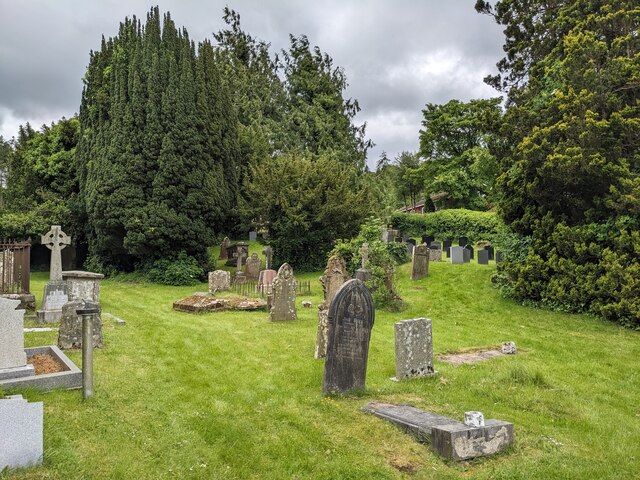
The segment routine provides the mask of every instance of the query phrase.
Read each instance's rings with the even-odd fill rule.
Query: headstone
[[[273,251],[271,246],[267,245],[263,251],[262,252],[262,253],[265,257],[265,264],[266,262],[265,269],[269,271],[272,267],[272,265]]]
[[[390,229],[386,229],[382,231],[382,241],[386,243],[393,242],[395,238],[395,231]]]
[[[20,395],[13,395],[0,400],[0,473],[6,468],[23,468],[41,465],[43,457],[43,402],[29,402]]]
[[[412,255],[415,248],[415,246],[414,244],[407,241],[406,243],[405,241],[406,248],[409,255]]]
[[[261,269],[261,260],[257,253],[253,253],[246,261],[246,272],[245,272],[247,280],[258,280]]]
[[[276,270],[269,269],[267,270],[263,270],[259,273],[258,282],[257,288],[258,292],[264,295],[271,295],[272,293],[273,280],[274,280],[277,274]]]
[[[67,284],[68,294],[68,301],[85,300],[89,300],[95,303],[100,303],[100,283],[104,276],[103,274],[83,271],[63,271],[62,275]]]
[[[474,248],[469,244],[468,244],[463,247],[469,251],[470,259],[474,259]]]
[[[231,281],[230,272],[222,270],[217,270],[208,273],[208,289],[210,293],[214,293],[220,291],[226,291],[230,289],[230,285]]]
[[[245,258],[248,257],[248,244],[245,242],[238,242],[236,245],[236,270],[234,282],[239,283],[243,283],[246,281],[246,277],[242,269],[242,265],[246,262]]]
[[[349,278],[346,265],[341,256],[333,256],[329,258],[324,274],[320,278],[324,294],[324,300],[318,308],[318,329],[314,357],[317,359],[326,357],[326,351],[328,331],[328,312],[331,302],[337,291]]]
[[[425,243],[428,245],[435,241],[435,237],[432,235],[423,235],[423,243]]]
[[[484,250],[478,250],[477,260],[478,264],[488,265],[489,261],[489,253],[488,251],[483,249]]]
[[[443,243],[442,247],[446,254],[446,257],[449,258],[451,257],[451,253],[450,249],[452,245],[452,241],[450,240],[444,240]]]
[[[413,249],[412,261],[411,280],[417,280],[425,277],[428,275],[429,265],[429,250],[426,244],[421,244],[423,245],[416,246],[414,250]]]
[[[409,405],[401,405],[382,402],[371,402],[361,410],[392,422],[421,442],[430,442],[433,451],[442,456],[457,461],[467,460],[476,457],[492,455],[513,445],[514,441],[514,428],[512,423],[493,419],[485,420],[483,426],[475,426],[440,415],[428,412]],[[477,416],[474,421],[480,421]]]
[[[249,241],[256,241],[257,239],[257,232],[255,231],[250,231],[249,234]]]
[[[451,263],[454,264],[460,264],[464,263],[464,252],[466,251],[464,247],[460,246],[454,246],[450,248],[451,254]]]
[[[277,275],[273,281],[272,293],[273,297],[270,312],[270,321],[283,321],[296,320],[297,316],[296,307],[296,282],[292,269],[288,263],[284,263],[278,271]]]
[[[77,314],[76,310],[79,308],[84,308],[88,305],[95,306],[99,309],[100,313],[92,316],[93,348],[99,348],[103,346],[102,326],[101,315],[101,306],[93,302],[88,302],[81,300],[73,300],[64,305],[62,309],[62,316],[58,333],[58,347],[62,349],[68,349],[81,348],[83,343],[82,326],[82,316]]]
[[[495,252],[494,247],[490,245],[487,245],[483,248],[487,251],[488,251],[489,256],[489,260],[494,260]]]
[[[230,242],[229,238],[225,237],[222,242],[220,246],[220,253],[218,258],[222,260],[224,260],[228,259],[228,253],[227,249],[229,248]]]
[[[322,389],[323,395],[335,393],[344,393],[354,390],[361,390],[365,388],[368,353],[371,332],[374,322],[374,310],[373,301],[370,293],[361,281],[354,279],[346,282],[338,289],[329,309],[329,323],[327,351]]]
[[[61,227],[57,225],[53,225],[50,231],[41,237],[41,243],[51,250],[50,271],[50,275],[49,282],[45,285],[41,310],[37,311],[38,320],[41,322],[54,322],[59,320],[62,315],[62,307],[68,300],[67,283],[63,280],[62,271],[62,264],[61,251],[71,243],[71,238],[61,231]]]
[[[467,237],[459,237],[458,244],[459,246],[463,246],[463,247],[469,243],[469,241]]]
[[[442,250],[439,242],[437,242],[433,241],[429,246],[429,251],[430,261],[435,262],[442,262]]]
[[[35,375],[34,367],[27,364],[27,359],[24,347],[24,335],[23,333],[24,323],[23,319],[25,310],[16,308],[20,305],[20,300],[8,299],[0,297],[0,380],[10,378],[15,378]]]
[[[433,362],[432,327],[432,320],[424,318],[402,321],[394,324],[395,338],[395,360],[396,380],[401,380],[409,378],[431,376],[437,373],[434,369]]]
[[[496,250],[495,253],[495,260],[496,264],[501,263],[504,259],[504,255],[502,251],[498,250]]]
[[[466,263],[470,263],[471,255],[471,253],[469,249],[463,247],[463,262]]]

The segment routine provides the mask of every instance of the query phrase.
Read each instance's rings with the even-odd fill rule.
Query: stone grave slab
[[[488,456],[499,452],[513,445],[514,441],[514,429],[512,423],[499,420],[486,420],[483,426],[472,426],[448,417],[428,412],[409,405],[403,405],[379,402],[372,402],[361,409],[393,423],[419,441],[425,443],[430,443],[433,451],[442,456],[457,461],[466,460],[482,456]]]
[[[323,395],[338,393],[346,393],[352,390],[361,390],[365,388],[366,375],[370,337],[374,321],[375,312],[371,295],[363,283],[357,279],[353,279],[346,282],[339,288],[329,307],[328,321],[329,327],[328,332],[327,351],[322,388]]]
[[[463,247],[463,263],[470,263],[471,257],[472,259],[471,252],[471,251],[465,247],[464,249]]]
[[[177,301],[173,303],[173,309],[179,311],[191,313],[203,313],[223,309],[227,306],[228,300],[225,299],[215,298],[205,293],[195,294]]]
[[[494,260],[495,258],[495,250],[493,246],[489,245],[485,246],[484,249],[488,251],[489,256],[489,260]]]
[[[405,320],[394,324],[395,342],[395,367],[396,375],[393,380],[400,380],[418,377],[426,377],[434,375],[438,373],[434,370],[433,358],[432,320],[424,318]]]
[[[475,250],[474,249],[471,245],[467,244],[464,248],[469,252],[470,259],[474,259],[474,254]]]
[[[498,250],[496,250],[495,253],[495,260],[496,264],[501,263],[504,259],[504,255],[502,251]]]
[[[32,467],[41,464],[43,459],[43,402],[29,402],[20,395],[14,395],[0,400],[0,471],[7,467],[14,468]]]
[[[62,260],[61,251],[67,246],[71,244],[71,238],[64,233],[59,225],[53,225],[50,231],[41,236],[41,243],[51,250],[50,269],[50,274],[49,281],[45,286],[41,310],[37,311],[37,317],[40,322],[54,322],[59,320],[62,315],[62,307],[68,300],[67,284],[64,280],[62,274]]]

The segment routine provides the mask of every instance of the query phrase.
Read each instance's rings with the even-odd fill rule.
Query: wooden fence
[[[242,296],[256,296],[265,297],[272,293],[272,283],[259,285],[257,281],[246,281],[242,283],[236,282],[235,277],[232,282],[231,289],[235,293]],[[311,281],[296,281],[296,294],[311,295]]]
[[[23,294],[30,293],[30,253],[31,245],[29,241],[24,241],[0,240],[0,294]]]

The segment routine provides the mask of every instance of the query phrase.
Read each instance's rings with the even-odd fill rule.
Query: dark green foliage
[[[371,210],[371,195],[353,167],[327,157],[311,160],[290,155],[267,159],[252,168],[251,180],[246,185],[245,217],[253,219],[253,226],[267,230],[275,253],[274,264],[288,262],[297,270],[319,269],[324,266],[327,256],[337,238],[347,238],[356,234],[361,223]]]
[[[501,237],[505,229],[499,217],[494,212],[483,212],[461,209],[450,209],[420,215],[416,214],[394,213],[391,217],[391,225],[402,232],[417,236],[427,233],[433,235],[438,239],[450,239],[457,240],[458,237],[465,236],[472,242],[484,240],[494,241]]]
[[[422,166],[422,177],[424,181],[424,189],[429,195],[444,192],[448,194],[442,202],[446,208],[465,208],[483,210],[490,206],[494,196],[494,182],[498,167],[496,160],[489,152],[488,146],[496,142],[495,136],[501,117],[500,103],[502,98],[472,100],[466,103],[456,100],[452,100],[444,105],[428,104],[423,111],[424,119],[422,123],[424,129],[420,131],[420,155],[426,159]]]
[[[402,299],[398,294],[395,287],[395,265],[409,261],[408,254],[404,244],[384,243],[381,239],[383,224],[379,219],[369,218],[361,227],[357,236],[348,241],[340,240],[329,255],[339,255],[345,260],[349,274],[354,278],[357,269],[361,268],[361,251],[363,243],[368,243],[369,255],[369,262],[366,266],[373,276],[366,283],[367,288],[371,291],[375,307],[380,308],[386,308],[392,311],[400,311],[404,305]]]
[[[177,286],[184,285],[194,285],[202,281],[204,276],[204,271],[195,258],[187,256],[182,251],[175,260],[162,259],[155,261],[149,270],[147,276],[150,281],[161,284]]]
[[[640,269],[640,156],[638,148],[640,133],[638,93],[640,89],[640,10],[634,0],[609,0],[564,2],[504,0],[491,7],[485,2],[478,2],[477,9],[493,14],[498,22],[505,25],[507,57],[498,64],[500,75],[489,80],[509,93],[509,105],[502,133],[505,142],[496,151],[502,172],[496,183],[500,191],[500,213],[515,233],[531,239],[525,260],[505,262],[503,282],[517,298],[539,302],[568,311],[590,311],[629,326],[640,327],[637,273]]]

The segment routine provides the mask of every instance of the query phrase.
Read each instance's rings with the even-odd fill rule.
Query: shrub
[[[425,233],[433,235],[439,239],[455,239],[462,236],[467,237],[472,243],[482,240],[495,241],[505,230],[504,225],[494,212],[484,212],[462,209],[450,209],[420,215],[418,214],[394,213],[390,219],[393,227],[411,235],[419,236]]]
[[[147,276],[150,281],[157,283],[176,286],[185,285],[193,285],[199,282],[204,276],[204,269],[200,266],[195,258],[188,256],[182,251],[177,258],[173,260],[167,259],[161,259],[154,262],[148,271]]]

